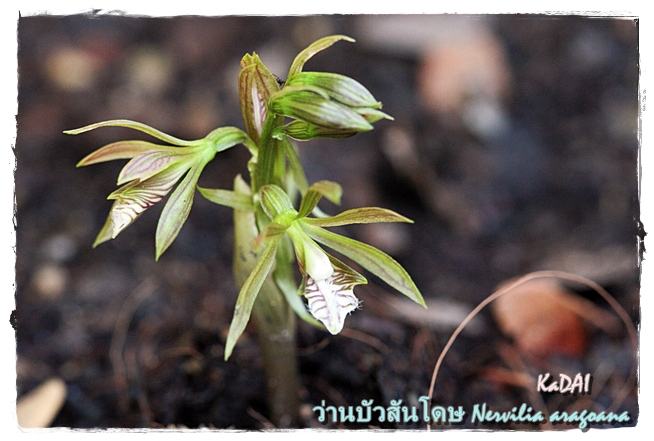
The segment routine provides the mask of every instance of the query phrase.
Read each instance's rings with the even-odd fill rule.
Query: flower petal
[[[81,160],[76,167],[80,167],[103,162],[120,159],[131,159],[147,151],[160,148],[161,146],[146,141],[134,140],[129,141],[121,141],[109,144],[93,152]]]
[[[302,229],[311,237],[317,241],[348,257],[417,303],[426,307],[423,297],[408,273],[399,263],[389,256],[376,248],[361,242],[345,237],[315,226],[302,222]]]
[[[190,212],[192,206],[195,189],[200,175],[207,161],[198,161],[191,167],[189,172],[172,194],[166,204],[161,214],[157,227],[155,239],[155,260],[158,260],[163,253],[172,243],[183,226]]]
[[[342,129],[362,132],[372,130],[373,126],[362,116],[354,110],[346,106],[309,91],[294,91],[288,92],[283,89],[272,96],[269,103],[271,111],[275,113],[307,122],[314,125],[331,129]]]
[[[364,207],[355,209],[347,210],[334,216],[325,218],[302,218],[301,222],[320,227],[333,227],[354,224],[364,224],[390,222],[398,222],[413,223],[413,221],[388,209],[373,207]]]
[[[144,180],[164,170],[173,164],[192,157],[194,152],[192,150],[176,148],[172,148],[164,150],[158,149],[149,151],[142,153],[135,157],[124,166],[118,177],[117,184],[120,185],[127,182],[135,180]]]
[[[254,211],[254,207],[251,195],[247,195],[234,191],[219,189],[213,189],[203,188],[198,186],[197,188],[201,195],[210,201],[217,204],[238,210],[249,211]]]
[[[229,358],[238,339],[245,329],[250,317],[255,300],[260,289],[267,277],[275,262],[275,255],[278,241],[268,242],[257,263],[240,290],[235,308],[234,316],[231,323],[225,347],[225,361]]]
[[[317,40],[297,55],[292,64],[289,70],[288,77],[289,81],[295,74],[302,71],[304,64],[312,57],[319,52],[326,49],[338,41],[343,40],[350,42],[354,42],[353,38],[343,35],[331,35]]]
[[[333,266],[333,274],[326,279],[315,279],[306,274],[303,289],[304,296],[307,298],[309,310],[314,317],[322,322],[330,333],[337,334],[343,329],[345,317],[359,306],[359,302],[353,292],[354,285],[364,284],[368,281],[355,271],[333,257],[329,256]]]
[[[110,195],[109,199],[116,200],[110,212],[109,219],[97,239],[94,246],[116,236],[139,217],[145,210],[165,197],[175,184],[187,170],[181,167],[172,167],[144,181],[134,181],[122,187]]]
[[[311,313],[315,318],[322,322],[330,333],[334,335],[339,333],[343,328],[345,319],[347,315],[358,307],[358,300],[354,295],[352,289],[346,289],[332,283],[330,279],[316,281],[308,276],[305,286],[304,294],[308,301],[308,306]]]
[[[129,128],[140,131],[165,142],[178,146],[191,146],[196,145],[201,142],[201,140],[193,141],[183,140],[172,136],[139,122],[128,120],[110,120],[92,124],[81,128],[64,131],[64,133],[74,135],[79,134],[102,127],[122,127]]]
[[[340,205],[340,202],[342,194],[342,189],[339,184],[331,181],[320,181],[312,184],[302,199],[298,213],[298,219],[308,216],[315,208],[322,197],[325,197],[335,204]]]
[[[334,73],[322,72],[299,72],[291,77],[287,83],[287,86],[313,86],[321,88],[328,94],[330,98],[350,107],[367,107],[380,108],[381,104],[373,96],[362,84],[353,79],[346,76]]]
[[[111,214],[109,214],[102,229],[96,238],[92,246],[94,248],[100,244],[112,239],[114,237],[113,234],[114,229],[115,229]],[[112,206],[110,213],[113,211],[118,201],[115,201]]]

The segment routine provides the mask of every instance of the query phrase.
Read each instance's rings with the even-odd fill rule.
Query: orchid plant
[[[296,316],[333,334],[341,333],[346,316],[361,306],[354,293],[354,286],[368,282],[361,274],[323,249],[327,247],[350,259],[417,303],[426,306],[419,290],[403,267],[387,254],[369,245],[330,231],[325,228],[354,224],[412,221],[390,210],[373,207],[348,210],[333,216],[326,216],[317,206],[323,197],[339,205],[342,189],[336,182],[324,181],[308,184],[294,141],[305,141],[317,138],[343,138],[374,129],[372,123],[391,117],[380,110],[382,106],[360,82],[339,74],[303,71],[305,63],[316,54],[340,40],[355,41],[346,36],[336,35],[320,39],[298,54],[290,68],[285,82],[273,75],[255,53],[243,56],[238,82],[240,102],[246,131],[233,127],[217,128],[201,140],[187,141],[171,136],[143,124],[127,120],[111,120],[64,132],[70,134],[79,134],[102,127],[117,126],[138,130],[166,144],[162,145],[140,140],[120,141],[104,146],[81,160],[78,167],[119,159],[130,159],[118,175],[119,188],[107,197],[114,202],[104,226],[97,237],[94,246],[114,238],[150,207],[171,193],[161,214],[155,236],[155,258],[159,259],[179,233],[190,213],[196,189],[208,200],[234,209],[234,275],[240,289],[225,346],[225,360],[229,358],[252,315],[255,320],[266,372],[271,418],[279,427],[298,424],[298,376],[295,355]],[[196,184],[204,168],[218,153],[237,145],[245,146],[251,155],[248,165],[249,183],[240,175],[236,176],[233,190],[201,188]],[[295,263],[303,279],[299,284],[295,278]]]

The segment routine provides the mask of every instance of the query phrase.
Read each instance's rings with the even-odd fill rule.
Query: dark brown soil
[[[426,394],[436,359],[457,323],[502,281],[539,269],[559,269],[588,276],[604,286],[638,323],[639,295],[638,241],[645,235],[638,220],[638,27],[634,20],[579,17],[497,16],[478,23],[503,50],[502,65],[509,77],[508,86],[491,104],[500,105],[501,127],[470,123],[484,114],[472,95],[464,97],[464,107],[441,113],[424,98],[424,82],[441,80],[427,75],[428,45],[393,47],[376,39],[358,16],[282,17],[159,18],[79,15],[21,17],[18,28],[19,96],[16,185],[17,221],[16,310],[12,318],[17,340],[17,387],[19,397],[50,377],[60,377],[67,383],[68,397],[53,426],[84,428],[200,427],[254,429],[270,428],[260,357],[253,333],[246,332],[228,363],[222,360],[225,339],[237,293],[231,274],[231,211],[197,197],[190,217],[176,241],[158,262],[154,263],[154,234],[161,206],[154,206],[116,239],[91,249],[111,205],[107,199],[122,164],[110,163],[75,169],[77,161],[108,142],[134,137],[131,131],[109,128],[71,137],[61,132],[97,121],[122,118],[140,121],[182,138],[195,139],[222,125],[242,126],[236,91],[237,64],[243,54],[254,51],[281,77],[296,53],[318,37],[339,32],[358,38],[357,44],[339,43],[310,62],[310,69],[346,73],[369,87],[395,121],[380,121],[373,132],[342,140],[301,143],[300,152],[310,180],[331,179],[344,185],[343,209],[369,205],[388,207],[416,221],[396,228],[349,227],[346,233],[386,250],[404,265],[433,307],[433,320],[390,313],[387,300],[398,295],[376,278],[356,290],[364,305],[347,319],[345,334],[337,336],[300,324],[299,339],[304,427],[367,428],[367,424],[321,426],[311,408],[322,403],[354,406],[367,399],[384,406],[397,399],[413,405]],[[483,311],[474,328],[457,339],[440,373],[434,398],[437,402],[470,408],[480,402],[502,410],[524,403],[563,410],[577,406],[609,408],[633,368],[631,344],[624,329],[610,334],[591,327],[587,350],[575,356],[554,355],[537,361],[520,352],[501,334],[488,311]],[[540,405],[532,391],[488,373],[588,372],[596,374],[594,393],[590,397],[546,395]],[[205,171],[200,182],[203,187],[230,188],[237,172],[246,175],[247,150],[238,147],[221,154]],[[638,400],[636,387],[618,407],[638,420]],[[424,428],[420,425],[372,422],[372,428]],[[610,311],[591,290],[578,290],[600,308]],[[499,425],[491,429],[538,430],[534,425]],[[336,213],[338,208],[326,204],[325,211]],[[461,428],[474,428],[469,419]]]

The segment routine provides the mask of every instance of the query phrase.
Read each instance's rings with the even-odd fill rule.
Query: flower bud
[[[271,97],[269,106],[274,113],[297,119],[313,125],[329,129],[346,130],[357,132],[372,130],[372,125],[362,116],[354,110],[346,106],[312,91],[292,89],[287,91],[286,88]]]
[[[375,100],[371,93],[362,85],[353,79],[346,76],[334,73],[318,72],[300,72],[291,77],[287,82],[287,86],[315,86],[325,91],[330,98],[348,107],[360,107],[381,108],[381,103]]]
[[[275,77],[261,61],[257,54],[253,53],[252,55],[246,54],[241,61],[241,71],[239,75],[239,96],[242,114],[245,124],[247,133],[254,142],[258,144],[267,116],[267,103],[270,96],[275,92],[279,91],[279,86]]]

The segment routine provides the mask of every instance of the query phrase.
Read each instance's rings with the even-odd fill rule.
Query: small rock
[[[99,68],[98,64],[91,54],[85,51],[74,48],[62,48],[51,53],[45,61],[47,74],[50,80],[58,87],[66,91],[77,92],[89,90],[94,84],[96,80]]]
[[[49,299],[58,299],[62,294],[66,286],[68,278],[68,273],[65,268],[58,265],[49,264],[41,267],[35,273],[33,280],[34,286],[40,296]]]
[[[20,398],[17,402],[16,410],[18,423],[21,428],[45,428],[49,426],[55,418],[64,403],[66,396],[66,386],[63,380],[56,377],[45,382],[34,390]]]

